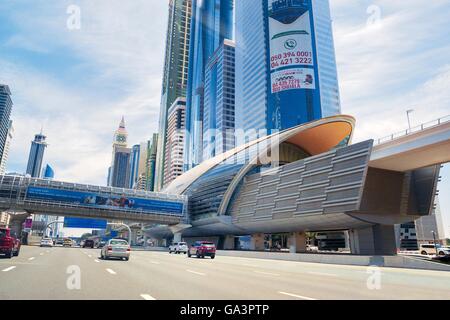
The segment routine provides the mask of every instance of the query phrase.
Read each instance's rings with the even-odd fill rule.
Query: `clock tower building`
[[[131,152],[131,148],[127,147],[128,143],[127,141],[128,137],[128,133],[125,126],[125,120],[123,116],[119,126],[114,135],[113,146],[112,161],[111,166],[108,173],[108,186],[116,187],[121,188],[129,188],[130,164]]]

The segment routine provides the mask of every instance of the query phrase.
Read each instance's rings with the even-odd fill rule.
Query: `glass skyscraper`
[[[189,68],[187,94],[187,99],[186,122],[187,133],[184,151],[185,162],[185,170],[190,169],[201,162],[203,157],[203,136],[204,96],[205,71],[210,59],[218,48],[222,45],[225,39],[234,40],[234,0],[192,0],[191,45],[189,55]]]
[[[155,188],[157,191],[162,189],[164,180],[165,152],[167,132],[168,110],[177,99],[186,97],[186,93],[188,74],[189,55],[191,39],[190,40],[191,26],[192,0],[169,0],[169,16],[166,40],[165,64],[164,68],[160,114],[158,150],[156,162],[155,179]]]
[[[9,87],[5,85],[0,84],[0,161],[2,161],[4,154],[8,138],[8,134],[10,129],[10,119],[12,107],[13,105],[11,97],[11,93]]]
[[[226,39],[223,44],[214,53],[206,67],[205,76],[204,104],[203,127],[203,161],[210,159],[235,147],[235,42]]]
[[[246,132],[248,141],[267,134],[273,130],[278,131],[327,116],[340,114],[340,101],[329,5],[328,0],[247,0],[236,2],[236,69],[240,70],[236,75],[236,100],[237,126]]]
[[[34,178],[39,178],[41,175],[44,153],[47,146],[46,140],[46,136],[41,133],[35,135],[34,141],[32,141],[31,146],[28,163],[27,167],[26,174]]]
[[[139,176],[139,170],[141,151],[141,146],[139,145],[134,145],[131,150],[130,167],[129,172],[130,170],[130,178],[128,187],[131,189],[134,188],[135,184],[138,182]]]
[[[129,188],[130,178],[130,171],[131,149],[127,147],[128,134],[125,127],[125,121],[123,117],[119,126],[114,135],[113,146],[112,158],[112,162],[111,166],[108,170],[108,186],[116,187],[121,188]]]

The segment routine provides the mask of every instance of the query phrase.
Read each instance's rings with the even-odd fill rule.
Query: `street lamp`
[[[431,232],[433,235],[433,241],[435,242],[433,242],[435,249],[436,252],[436,256],[438,256],[438,249],[436,243],[436,236],[435,231],[432,230]]]
[[[410,115],[413,111],[414,113],[414,109],[410,109],[406,111],[408,122],[408,126],[410,131],[411,130],[411,126]]]

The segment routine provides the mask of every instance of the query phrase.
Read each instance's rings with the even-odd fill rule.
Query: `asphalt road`
[[[397,269],[391,268],[369,269],[365,267],[330,265],[218,256],[215,260],[206,259],[188,258],[184,255],[172,255],[161,252],[133,251],[129,261],[110,260],[104,261],[99,258],[100,249],[64,248],[60,247],[46,248],[23,246],[19,257],[11,259],[0,257],[0,300],[15,299],[87,299],[106,300],[110,299],[185,300],[253,300],[280,299],[284,300],[375,299],[389,300],[398,299],[450,299],[450,272]]]

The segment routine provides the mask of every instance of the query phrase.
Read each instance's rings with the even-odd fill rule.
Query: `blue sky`
[[[138,143],[147,139],[157,131],[167,16],[167,0],[0,0],[0,83],[9,84],[13,93],[15,134],[7,171],[24,172],[31,140],[43,125],[49,144],[45,159],[55,168],[57,179],[83,183],[104,184],[111,155],[112,135],[119,123],[121,116],[125,114],[131,142]],[[331,0],[331,6],[343,112],[355,116],[358,121],[355,141],[381,137],[407,128],[406,109],[416,110],[411,116],[412,124],[416,125],[450,114],[450,44],[448,40],[449,30],[450,2],[446,0],[431,0],[425,3],[418,0],[401,1]],[[441,205],[446,217],[450,216],[450,169],[448,165],[442,172],[443,180],[440,186]],[[81,10],[81,29],[73,30],[67,29],[67,7],[77,5]],[[450,218],[445,223],[449,230]]]

